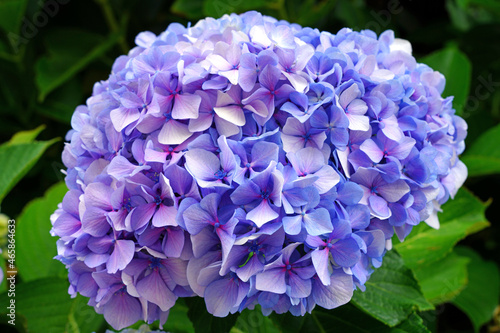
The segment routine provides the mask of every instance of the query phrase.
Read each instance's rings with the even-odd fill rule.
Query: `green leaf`
[[[51,277],[37,280],[25,283],[17,283],[16,288],[15,303],[16,311],[16,328],[18,324],[18,316],[27,318],[27,330],[31,333],[58,333],[62,332],[71,333],[80,333],[97,331],[102,326],[104,319],[102,315],[96,313],[93,308],[86,305],[88,299],[79,295],[75,298],[71,298],[67,291],[69,285],[67,279],[57,278]],[[10,298],[7,293],[0,294],[0,304],[10,304]],[[6,309],[2,307],[1,312],[5,313]],[[2,317],[7,316],[2,313]]]
[[[303,1],[298,1],[299,5],[292,8],[288,7],[287,9],[290,11],[294,10],[294,16],[290,15],[291,21],[295,22],[303,26],[317,26],[322,21],[331,17],[333,10],[337,3],[337,1],[326,1],[307,0]]]
[[[280,330],[277,329],[270,318],[263,315],[259,305],[253,310],[244,310],[239,316],[234,327],[231,329],[230,333],[280,333]]]
[[[39,58],[35,66],[35,81],[39,91],[38,101],[43,101],[49,93],[66,82],[83,69],[90,63],[105,54],[120,38],[120,34],[114,33],[105,38],[99,35],[94,34],[79,30],[64,29],[56,31],[47,37],[47,46],[49,55]]]
[[[211,17],[218,18],[225,14],[229,14],[234,12],[237,13],[243,12],[252,9],[257,10],[263,8],[275,8],[277,3],[280,1],[272,0],[268,1],[264,0],[251,0],[239,1],[217,0],[204,0],[203,3],[203,12],[205,16],[209,16]]]
[[[195,331],[193,325],[189,319],[188,314],[188,308],[185,303],[183,299],[178,299],[174,307],[169,310],[169,316],[167,322],[163,326],[163,330],[167,332],[186,333],[194,333]]]
[[[494,262],[488,261],[484,261],[477,253],[470,249],[461,247],[456,249],[458,253],[468,257],[471,261],[468,267],[468,273],[469,281],[467,287],[451,302],[465,312],[472,322],[476,332],[479,332],[480,327],[491,319],[496,308],[499,304],[500,290],[500,276],[498,267]]]
[[[434,308],[431,304],[427,302],[422,294],[419,286],[411,270],[406,267],[401,257],[394,251],[389,251],[385,256],[381,267],[375,270],[371,277],[366,283],[366,292],[355,291],[352,301],[355,305],[375,318],[392,327],[397,325],[404,320],[416,309],[423,311]]]
[[[409,268],[413,269],[423,265],[428,265],[445,257],[452,249],[457,242],[470,234],[483,229],[489,225],[484,215],[485,210],[488,205],[483,203],[467,190],[462,188],[458,192],[454,199],[447,202],[442,208],[443,212],[438,215],[440,223],[440,229],[437,230],[429,227],[424,223],[422,223],[416,227],[405,241],[394,246],[400,254]]]
[[[72,303],[70,312],[68,316],[68,321],[66,327],[68,328],[67,332],[81,333],[90,332],[96,332],[102,327],[105,322],[103,315],[96,313],[94,308],[87,304],[89,299],[83,296],[78,295]]]
[[[424,325],[423,320],[420,316],[414,313],[409,316],[407,320],[403,321],[401,324],[391,330],[390,333],[402,333],[406,332],[411,333],[431,333],[431,331]]]
[[[39,134],[39,133],[45,129],[45,125],[40,125],[40,126],[32,130],[25,131],[21,131],[13,135],[13,137],[9,140],[8,144],[12,145],[13,144],[32,143]]]
[[[420,285],[425,298],[434,305],[441,304],[449,301],[459,294],[462,289],[467,285],[467,265],[470,259],[458,255],[453,252],[444,258],[428,265],[416,267],[413,271]]]
[[[335,9],[332,14],[335,18],[344,23],[345,26],[347,26],[356,31],[358,31],[369,27],[372,30],[381,30],[382,28],[376,21],[375,23],[373,16],[370,16],[368,11],[365,5],[364,1],[337,1],[336,4]],[[380,33],[383,31],[374,31]]]
[[[333,310],[315,309],[310,316],[306,316],[306,320],[301,329],[301,333],[304,332],[313,331],[325,333],[344,332],[360,333],[377,332],[388,332],[390,329],[377,320],[362,312],[350,304],[347,304]],[[318,329],[312,330],[310,329],[312,325],[316,325]]]
[[[194,297],[190,298],[186,298],[185,301],[189,309],[187,314],[193,325],[196,333],[211,332],[225,333],[229,332],[236,322],[239,314],[231,314],[224,318],[219,318],[214,316],[207,312],[205,302],[202,298],[198,297]]]
[[[328,310],[318,307],[313,310],[311,314],[307,314],[303,317],[295,317],[288,313],[279,315],[273,314],[270,317],[275,324],[279,326],[281,332],[292,333],[307,333],[311,332],[330,333],[346,332],[353,333],[431,333],[423,324],[422,318],[415,314],[411,314],[408,318],[395,327],[390,327],[375,319],[351,304],[347,304],[332,310]]]
[[[175,0],[171,7],[172,13],[182,16],[184,16],[189,19],[196,20],[203,18],[204,14],[203,13],[203,0]]]
[[[317,328],[317,324],[313,321],[311,315],[307,313],[305,316],[294,316],[288,312],[281,314],[272,313],[269,317],[275,325],[280,328],[281,332],[294,333],[299,333],[306,322],[311,323],[310,328],[314,327]],[[316,314],[320,311],[328,311],[324,309],[316,306],[312,313]],[[355,310],[359,312],[361,311],[356,309],[352,306]],[[348,304],[344,306],[350,306],[352,305]],[[319,331],[319,329],[316,330]]]
[[[7,278],[6,271],[7,273],[6,264],[5,266],[6,262],[4,257],[1,253],[0,255],[0,270],[3,272],[0,274],[3,274],[3,278],[0,282],[0,292],[3,292],[7,290],[7,283],[6,276]]]
[[[59,139],[52,139],[54,140],[46,141],[17,144],[5,144],[0,147],[0,168],[0,203],[8,193],[15,185],[34,165],[41,156],[45,150]]]
[[[497,125],[484,133],[467,148],[465,154],[460,158],[467,166],[469,176],[481,176],[500,173],[500,145],[497,144],[500,140],[500,125]]]
[[[23,17],[25,13],[26,8],[27,0],[0,0],[0,26],[5,32],[17,34],[19,32]]]
[[[464,5],[456,4],[454,0],[446,0],[446,8],[450,17],[451,21],[457,29],[463,31],[468,31],[471,27],[471,23],[463,6]]]
[[[50,188],[45,194],[44,198],[38,198],[30,202],[25,208],[19,217],[16,222],[16,237],[17,251],[16,264],[20,275],[24,281],[30,281],[45,277],[58,276],[64,276],[66,273],[64,266],[58,261],[52,258],[57,255],[56,242],[56,238],[50,235],[51,224],[50,215],[54,212],[68,190],[64,182],[60,182]],[[36,260],[32,257],[36,255]]]
[[[461,114],[469,94],[471,77],[471,64],[466,55],[460,51],[455,47],[447,47],[447,48],[440,50],[420,59],[419,62],[425,63],[433,69],[442,73],[446,79],[446,85],[442,96],[454,96],[453,105],[458,115]]]
[[[35,107],[37,112],[40,114],[65,124],[70,124],[72,116],[79,103],[81,103],[83,97],[82,90],[82,85],[78,77],[74,77],[61,86],[56,89],[53,94],[50,94],[45,100],[43,104],[37,104]]]

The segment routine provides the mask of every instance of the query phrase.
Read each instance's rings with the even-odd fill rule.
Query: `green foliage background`
[[[364,293],[357,291],[351,303],[335,310],[315,309],[312,314],[297,318],[290,315],[262,316],[258,309],[222,319],[214,318],[205,312],[203,300],[197,298],[182,300],[172,309],[165,330],[173,332],[463,332],[500,332],[499,284],[500,149],[500,2],[495,0],[398,1],[340,0],[332,1],[310,0],[177,0],[172,2],[155,0],[0,0],[0,208],[0,246],[3,251],[0,261],[3,271],[9,271],[7,219],[16,219],[16,327],[7,324],[6,307],[9,303],[5,276],[0,286],[0,331],[5,332],[104,332],[108,328],[102,317],[87,306],[85,297],[70,298],[67,292],[68,283],[63,265],[51,258],[56,255],[55,239],[50,236],[50,216],[65,193],[60,155],[73,110],[91,95],[94,82],[107,79],[114,59],[129,50],[137,33],[144,30],[160,33],[172,22],[193,23],[206,16],[219,17],[226,13],[254,10],[299,24],[333,32],[345,26],[358,30],[371,29],[378,33],[392,28],[397,36],[411,41],[416,58],[444,74],[448,80],[444,95],[455,95],[454,108],[470,125],[463,159],[469,169],[469,178],[454,200],[446,204],[440,217],[441,230],[433,230],[423,224],[418,226],[404,243],[394,242],[395,251],[387,254],[383,266],[373,274]]]

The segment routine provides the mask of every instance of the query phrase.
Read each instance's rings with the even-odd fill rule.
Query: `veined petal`
[[[346,109],[349,104],[355,99],[359,97],[360,93],[361,93],[357,84],[351,84],[351,86],[344,90],[340,95],[339,102],[342,107],[342,108]]]
[[[208,312],[217,317],[226,317],[234,306],[237,305],[236,303],[238,296],[238,292],[239,288],[237,283],[231,279],[222,279],[213,282],[207,286],[204,293],[204,297],[206,304]]]
[[[140,112],[136,109],[117,108],[111,111],[110,116],[111,120],[116,131],[120,132],[126,127],[136,121],[140,118]]]
[[[349,126],[347,127],[351,130],[362,131],[368,131],[370,127],[369,120],[370,119],[366,116],[362,115],[350,114],[346,114],[346,115],[349,121]]]
[[[381,219],[386,219],[390,217],[391,216],[391,212],[389,208],[386,200],[376,195],[370,195],[368,198],[369,209],[370,208],[373,215]]]
[[[318,305],[328,309],[332,309],[349,302],[352,298],[354,287],[352,276],[346,274],[341,270],[334,270],[330,278],[330,283],[327,285],[313,278],[313,286],[312,295],[314,300]]]
[[[368,109],[367,105],[366,104],[363,100],[359,99],[356,99],[350,103],[347,108],[348,113],[352,115],[364,115]]]
[[[144,204],[139,206],[135,208],[133,212],[131,212],[131,228],[134,230],[139,230],[143,227],[148,223],[155,212],[156,208],[156,207],[155,203],[147,203],[149,204]]]
[[[105,305],[103,311],[104,318],[114,329],[119,330],[133,324],[141,319],[142,307],[138,299],[129,295],[126,291],[123,291],[115,293]]]
[[[164,124],[158,135],[158,139],[159,143],[167,145],[175,145],[183,143],[186,140],[194,133],[189,132],[188,125],[174,120],[170,120]]]
[[[318,208],[307,214],[303,217],[304,224],[308,234],[313,236],[317,236],[323,234],[330,233],[333,229],[330,216],[327,209],[323,208]]]
[[[336,264],[345,267],[351,267],[355,265],[359,260],[361,255],[360,252],[359,247],[357,243],[352,237],[350,237],[337,241],[333,246],[332,251],[331,249],[332,256]]]
[[[302,216],[300,215],[295,215],[291,216],[287,216],[283,217],[282,221],[284,230],[287,234],[292,235],[298,235],[300,232],[302,228]]]
[[[239,72],[238,69],[233,69],[231,70],[223,71],[219,72],[219,75],[227,78],[231,84],[235,85],[239,84],[238,83]]]
[[[185,155],[186,163],[186,168],[191,175],[196,179],[199,184],[199,180],[210,181],[215,179],[215,174],[220,168],[220,162],[218,158],[212,153],[202,149],[193,149],[188,151]]]
[[[311,280],[309,279],[304,280],[302,279],[297,275],[293,273],[289,273],[289,280],[290,290],[287,294],[291,297],[296,298],[304,298],[309,296],[311,292]]]
[[[123,156],[115,156],[111,161],[109,165],[107,170],[110,175],[119,180],[125,177],[133,176],[142,170],[146,170],[150,169],[150,166],[146,165],[141,166],[135,165],[130,162]]]
[[[398,180],[392,183],[384,184],[378,187],[378,191],[383,198],[389,202],[395,202],[401,199],[404,195],[410,191],[408,184],[403,180]]]
[[[369,139],[365,141],[360,145],[360,150],[364,152],[370,159],[372,161],[376,163],[380,162],[384,156],[384,154],[380,147],[373,140]]]
[[[209,54],[205,59],[211,63],[214,67],[221,71],[226,71],[231,70],[233,66],[223,57],[217,54]]]
[[[166,206],[162,204],[160,204],[154,215],[152,219],[152,222],[153,226],[157,227],[170,226],[177,226],[177,224],[175,220],[176,219],[177,209],[173,206]]]
[[[186,228],[190,234],[195,235],[199,233],[202,229],[209,225],[213,218],[206,210],[202,209],[198,203],[189,207],[184,211],[183,215],[184,221]]]
[[[114,245],[114,249],[108,260],[107,265],[107,271],[111,274],[115,273],[119,270],[123,270],[129,264],[132,259],[135,252],[135,245],[134,241],[130,240],[116,240]]]
[[[179,94],[175,97],[172,112],[172,117],[175,119],[194,119],[198,117],[201,100],[201,96],[194,94]]]
[[[269,269],[271,270],[266,270],[256,275],[256,284],[255,286],[257,290],[266,291],[279,294],[283,294],[286,292],[285,273],[280,269]]]
[[[185,239],[184,230],[177,228],[167,228],[167,233],[162,242],[162,247],[164,252],[168,257],[175,258],[180,257],[185,243]]]
[[[318,249],[312,252],[311,255],[312,262],[319,278],[324,285],[330,285],[331,281],[330,277],[331,277],[329,258],[329,249],[325,247],[322,251]]]
[[[258,227],[262,227],[266,223],[278,217],[280,215],[274,210],[273,210],[271,206],[267,200],[262,200],[262,202],[256,207],[247,213],[247,218],[255,223]]]
[[[162,278],[159,273],[159,269],[153,269],[150,274],[145,277],[139,281],[136,285],[137,292],[148,301],[155,304],[159,306],[162,311],[167,311],[174,305],[177,298],[167,286]]]
[[[73,216],[66,213],[62,213],[56,220],[53,225],[53,229],[59,237],[69,236],[73,234],[81,229],[81,222]]]
[[[82,230],[87,233],[95,237],[101,237],[105,235],[109,230],[111,226],[107,220],[105,215],[105,211],[98,208],[90,207],[85,210],[82,219]]]
[[[258,273],[260,273],[264,268],[264,264],[261,263],[257,255],[253,255],[252,257],[244,266],[237,269],[236,272],[238,276],[242,281],[247,282],[250,278]]]
[[[214,110],[218,116],[227,121],[235,125],[239,126],[243,126],[246,122],[245,117],[243,111],[240,106],[234,105],[228,105],[230,106],[214,107]]]

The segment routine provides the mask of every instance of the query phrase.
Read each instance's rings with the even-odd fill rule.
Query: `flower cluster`
[[[317,305],[330,309],[349,302],[356,287],[362,290],[373,269],[379,266],[395,232],[402,241],[421,220],[437,228],[437,210],[464,182],[467,170],[457,156],[463,151],[467,124],[453,113],[451,97],[441,98],[445,82],[443,75],[415,61],[408,42],[394,38],[392,30],[378,35],[368,30],[357,32],[345,28],[333,35],[250,12],[206,19],[189,28],[173,23],[159,37],[148,31],[137,35],[135,48],[115,61],[109,79],[95,84],[92,97],[76,109],[63,154],[68,192],[52,217],[53,235],[58,235],[58,258],[69,269],[70,293],[90,297],[89,303],[115,328],[120,329],[141,320],[164,322],[178,297],[202,296],[210,313],[221,317],[259,304],[266,315],[272,312],[304,315]]]

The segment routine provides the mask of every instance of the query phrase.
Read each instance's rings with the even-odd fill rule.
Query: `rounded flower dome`
[[[301,316],[317,305],[329,309],[348,303],[355,288],[363,289],[374,268],[379,267],[395,232],[402,241],[421,220],[438,228],[437,211],[461,186],[468,172],[458,156],[464,149],[467,124],[453,112],[452,97],[443,98],[444,76],[414,59],[408,42],[394,38],[392,30],[377,36],[374,32],[343,29],[334,34],[279,21],[256,12],[204,19],[190,28],[174,23],[158,36],[150,32],[140,33],[131,52],[116,59],[108,80],[96,83],[91,97],[75,110],[63,155],[68,192],[52,219],[52,234],[59,237],[57,258],[68,267],[71,294],[80,293],[117,330],[141,320],[166,322],[169,310],[179,297],[203,296],[209,313],[221,317],[259,304],[264,314],[289,312]]]

